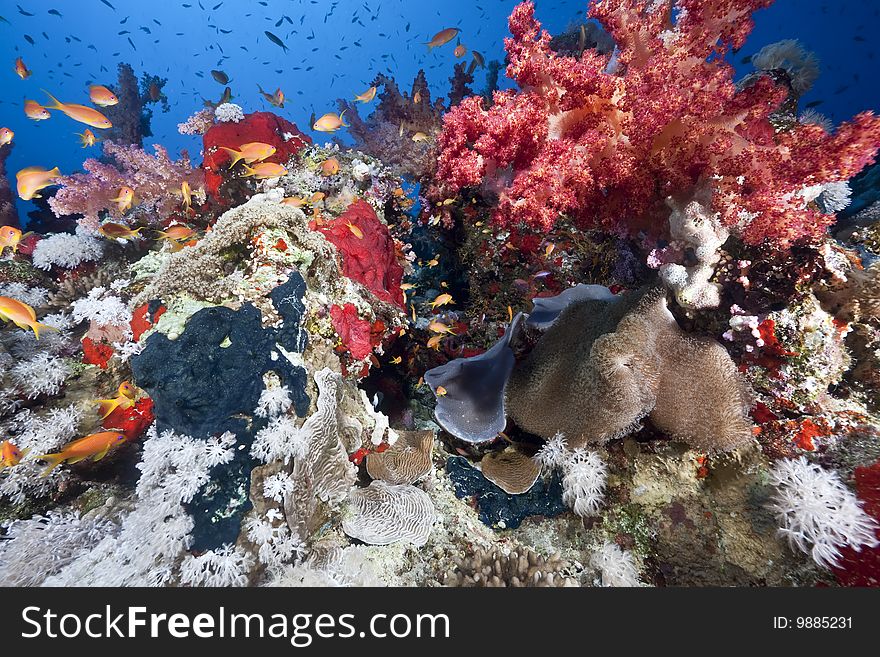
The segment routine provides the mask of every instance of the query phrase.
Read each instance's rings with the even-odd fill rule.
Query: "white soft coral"
[[[596,515],[604,499],[604,490],[607,478],[607,467],[598,454],[581,448],[574,451],[563,467],[563,501],[570,506],[576,514],[582,517]]]
[[[838,565],[841,547],[849,546],[858,550],[863,546],[877,546],[877,523],[864,512],[858,499],[844,484],[835,472],[825,470],[803,457],[778,461],[770,471],[770,479],[776,490],[770,505],[780,523],[779,535],[786,537],[791,545],[810,555],[819,566],[832,567]]]

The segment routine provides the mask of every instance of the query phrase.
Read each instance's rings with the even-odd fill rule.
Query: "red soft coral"
[[[82,339],[83,355],[83,362],[87,364],[96,365],[102,369],[106,369],[108,363],[115,353],[113,347],[103,342],[97,342],[88,337]]]
[[[135,402],[132,407],[125,409],[118,407],[111,412],[102,422],[102,428],[118,430],[125,434],[129,441],[139,438],[154,420],[152,398],[144,397]]]
[[[203,138],[205,182],[208,193],[215,199],[219,199],[219,188],[232,156],[220,147],[237,149],[244,143],[261,142],[270,144],[276,148],[276,152],[264,161],[284,164],[312,140],[300,132],[296,125],[271,112],[255,112],[247,115],[239,122],[224,122],[215,124],[205,133]]]
[[[404,296],[400,287],[404,272],[397,260],[397,249],[387,226],[380,221],[372,207],[364,200],[358,199],[349,206],[344,213],[337,218],[318,222],[312,220],[310,227],[323,233],[328,240],[335,245],[342,257],[342,269],[345,276],[362,284],[380,299],[404,307]]]
[[[863,546],[858,550],[848,546],[841,549],[841,558],[838,566],[834,570],[835,577],[841,586],[880,587],[880,545],[872,547]],[[864,505],[863,510],[880,523],[880,461],[876,461],[873,465],[855,468],[854,477],[857,495]],[[876,536],[880,541],[880,529]]]
[[[356,307],[350,303],[346,303],[343,308],[334,304],[330,310],[331,320],[333,327],[340,339],[344,348],[349,352],[354,359],[361,360],[369,356],[372,351],[372,326],[370,322],[359,317]]]
[[[481,184],[499,197],[493,219],[502,226],[524,226],[543,233],[552,228],[561,214],[570,215],[581,228],[599,227],[620,233],[662,233],[668,213],[663,201],[670,196],[686,197],[707,183],[713,187],[713,205],[723,223],[749,244],[769,243],[783,249],[796,240],[820,236],[835,217],[823,214],[800,194],[804,187],[847,180],[872,161],[880,145],[880,119],[864,112],[829,135],[819,126],[800,124],[776,133],[769,119],[788,94],[765,76],[739,92],[733,82],[733,68],[722,60],[729,47],[740,48],[752,27],[751,14],[772,0],[680,0],[663,4],[650,0],[608,0],[590,5],[589,17],[600,20],[614,38],[619,50],[610,59],[589,49],[579,58],[561,56],[550,50],[550,35],[537,23],[531,1],[516,6],[509,20],[512,37],[504,40],[509,62],[507,73],[522,90],[497,92],[488,111],[479,97],[468,98],[447,113],[439,139],[438,176],[444,195]]]

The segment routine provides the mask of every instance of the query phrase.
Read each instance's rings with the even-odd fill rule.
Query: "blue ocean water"
[[[189,2],[116,0],[1,0],[0,7],[0,124],[15,131],[15,148],[7,164],[10,173],[27,166],[59,166],[63,174],[77,171],[85,157],[100,155],[100,146],[82,149],[75,135],[83,126],[56,112],[49,121],[32,122],[23,115],[23,100],[47,101],[43,88],[65,102],[88,103],[88,84],[115,84],[117,64],[127,61],[138,76],[148,73],[169,79],[163,90],[169,100],[169,112],[154,111],[151,142],[163,143],[173,155],[184,148],[199,162],[200,138],[178,134],[177,125],[203,106],[203,99],[217,100],[225,88],[209,75],[213,68],[228,74],[234,99],[246,112],[271,108],[257,91],[258,83],[269,92],[282,88],[289,102],[279,113],[323,144],[323,135],[309,131],[309,116],[337,110],[335,100],[363,92],[378,72],[394,76],[402,88],[407,88],[419,69],[425,69],[433,94],[446,95],[456,59],[450,46],[429,51],[424,44],[443,27],[459,27],[461,42],[487,59],[503,60],[503,39],[507,34],[507,17],[517,0],[193,0]],[[755,15],[756,27],[745,47],[729,57],[741,75],[753,70],[746,58],[766,44],[793,37],[819,57],[822,74],[812,90],[801,99],[837,123],[862,110],[880,108],[880,73],[870,26],[880,24],[880,3],[872,0],[780,0]],[[552,34],[582,20],[588,3],[583,0],[537,0],[537,15]],[[20,55],[34,74],[24,81],[14,73],[13,62]],[[267,29],[287,45],[286,52],[266,37]],[[32,204],[19,201],[19,213],[23,221]],[[474,87],[479,90],[484,82],[479,71]]]

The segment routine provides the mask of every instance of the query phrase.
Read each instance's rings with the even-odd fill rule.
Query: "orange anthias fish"
[[[7,467],[12,467],[18,464],[27,453],[27,450],[21,450],[10,440],[5,440],[0,445],[0,471]]]
[[[112,124],[108,118],[101,113],[93,108],[82,105],[61,103],[53,96],[44,90],[52,102],[47,108],[61,111],[71,118],[77,121],[96,128],[105,129],[112,127]]]
[[[143,227],[138,228],[133,230],[121,224],[113,222],[106,222],[99,227],[99,232],[104,236],[111,239],[116,239],[131,240],[138,236]]]
[[[358,239],[363,239],[363,233],[360,228],[356,226],[349,221],[346,224],[352,234]]]
[[[294,207],[300,208],[305,206],[309,204],[309,200],[302,197],[287,197],[282,200],[282,204],[287,205]]]
[[[187,226],[181,224],[177,224],[168,228],[166,231],[157,231],[157,234],[161,237],[157,238],[172,241],[182,241],[190,238],[196,233],[193,229]]]
[[[134,405],[134,398],[136,394],[136,389],[131,383],[125,381],[118,386],[117,394],[114,398],[95,400],[99,405],[99,409],[102,419],[107,418],[116,408],[128,409]]]
[[[324,176],[331,176],[336,175],[339,171],[339,161],[335,158],[330,158],[321,163],[320,167],[321,171]]]
[[[453,299],[451,295],[447,293],[444,293],[437,296],[434,301],[429,304],[433,309],[437,307],[454,303]]]
[[[272,105],[280,108],[284,108],[285,96],[283,92],[279,87],[273,94],[266,93],[258,83],[258,88],[261,95]]]
[[[238,150],[226,147],[219,147],[233,157],[228,167],[231,168],[238,162],[243,160],[247,164],[251,164],[255,162],[260,162],[271,156],[276,152],[276,148],[270,144],[262,142],[251,142],[240,145]]]
[[[372,101],[375,97],[377,92],[377,86],[372,86],[366,91],[359,95],[355,96],[354,100],[364,103],[368,103]]]
[[[191,207],[192,201],[192,197],[191,190],[190,186],[188,182],[184,180],[181,184],[181,194],[183,206],[187,211]]]
[[[0,146],[2,146],[12,142],[14,136],[14,132],[10,129],[6,127],[2,127],[4,128],[0,128]]]
[[[427,347],[430,349],[434,349],[439,351],[439,347],[441,342],[443,338],[443,335],[435,335],[430,338],[427,343]]]
[[[21,230],[13,226],[0,226],[0,254],[1,256],[5,248],[10,248],[14,254],[17,251],[18,245],[22,237],[22,233]]]
[[[427,134],[423,132],[419,131],[419,132],[414,133],[412,137],[412,141],[417,143],[420,142],[425,142],[429,140],[429,138]]]
[[[427,42],[428,50],[444,45],[454,39],[461,30],[458,28],[447,28],[435,34],[431,41]]]
[[[115,431],[106,431],[93,434],[77,440],[65,446],[60,452],[40,455],[37,460],[47,461],[49,465],[42,476],[48,475],[55,468],[65,462],[73,464],[93,456],[95,461],[101,460],[112,448],[120,445],[126,441],[125,434]]]
[[[47,109],[35,101],[31,100],[25,100],[24,109],[25,115],[29,118],[36,121],[49,119],[51,115]]]
[[[85,129],[83,133],[76,133],[80,137],[81,143],[83,148],[94,146],[97,140],[93,132],[89,129]]]
[[[246,172],[244,177],[248,177],[252,176],[257,179],[263,179],[280,177],[288,173],[287,169],[282,165],[274,163],[260,162],[253,166],[243,165]]]
[[[125,186],[120,189],[116,198],[109,199],[111,201],[117,203],[118,212],[123,213],[132,207],[134,195],[134,191],[129,187]]]
[[[453,329],[442,322],[438,321],[433,321],[429,324],[428,329],[432,332],[442,334],[448,334],[455,335],[455,331]]]
[[[56,328],[37,322],[35,312],[32,307],[16,299],[8,297],[0,296],[0,319],[13,322],[18,327],[24,329],[30,328],[34,333],[38,340],[40,329],[58,330]]]
[[[54,180],[61,176],[60,171],[57,166],[49,171],[40,167],[28,167],[17,172],[16,177],[18,194],[24,200],[30,200],[34,198],[39,198],[38,192],[44,188],[54,184]]]
[[[28,70],[22,58],[18,57],[15,62],[15,66],[14,68],[17,75],[23,80],[31,76],[33,71]]]
[[[467,49],[464,45],[459,42],[454,50],[454,56],[457,58],[461,58],[467,53]]]
[[[349,125],[344,122],[343,117],[345,112],[344,110],[341,114],[329,113],[322,115],[313,125],[311,129],[322,132],[333,132],[337,131],[343,127],[349,127]]]
[[[101,85],[93,85],[89,87],[89,94],[91,102],[96,105],[103,107],[116,105],[119,101],[116,95],[106,87]]]

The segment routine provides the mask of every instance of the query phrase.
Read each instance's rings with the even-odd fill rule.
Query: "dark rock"
[[[489,527],[497,527],[503,520],[504,528],[517,528],[527,517],[534,516],[554,517],[560,515],[568,510],[562,499],[562,487],[558,475],[554,473],[549,482],[540,477],[533,487],[526,493],[518,495],[510,495],[484,477],[480,471],[472,466],[468,460],[459,456],[452,456],[447,460],[446,469],[453,483],[456,496],[460,498],[475,497],[480,520]]]

